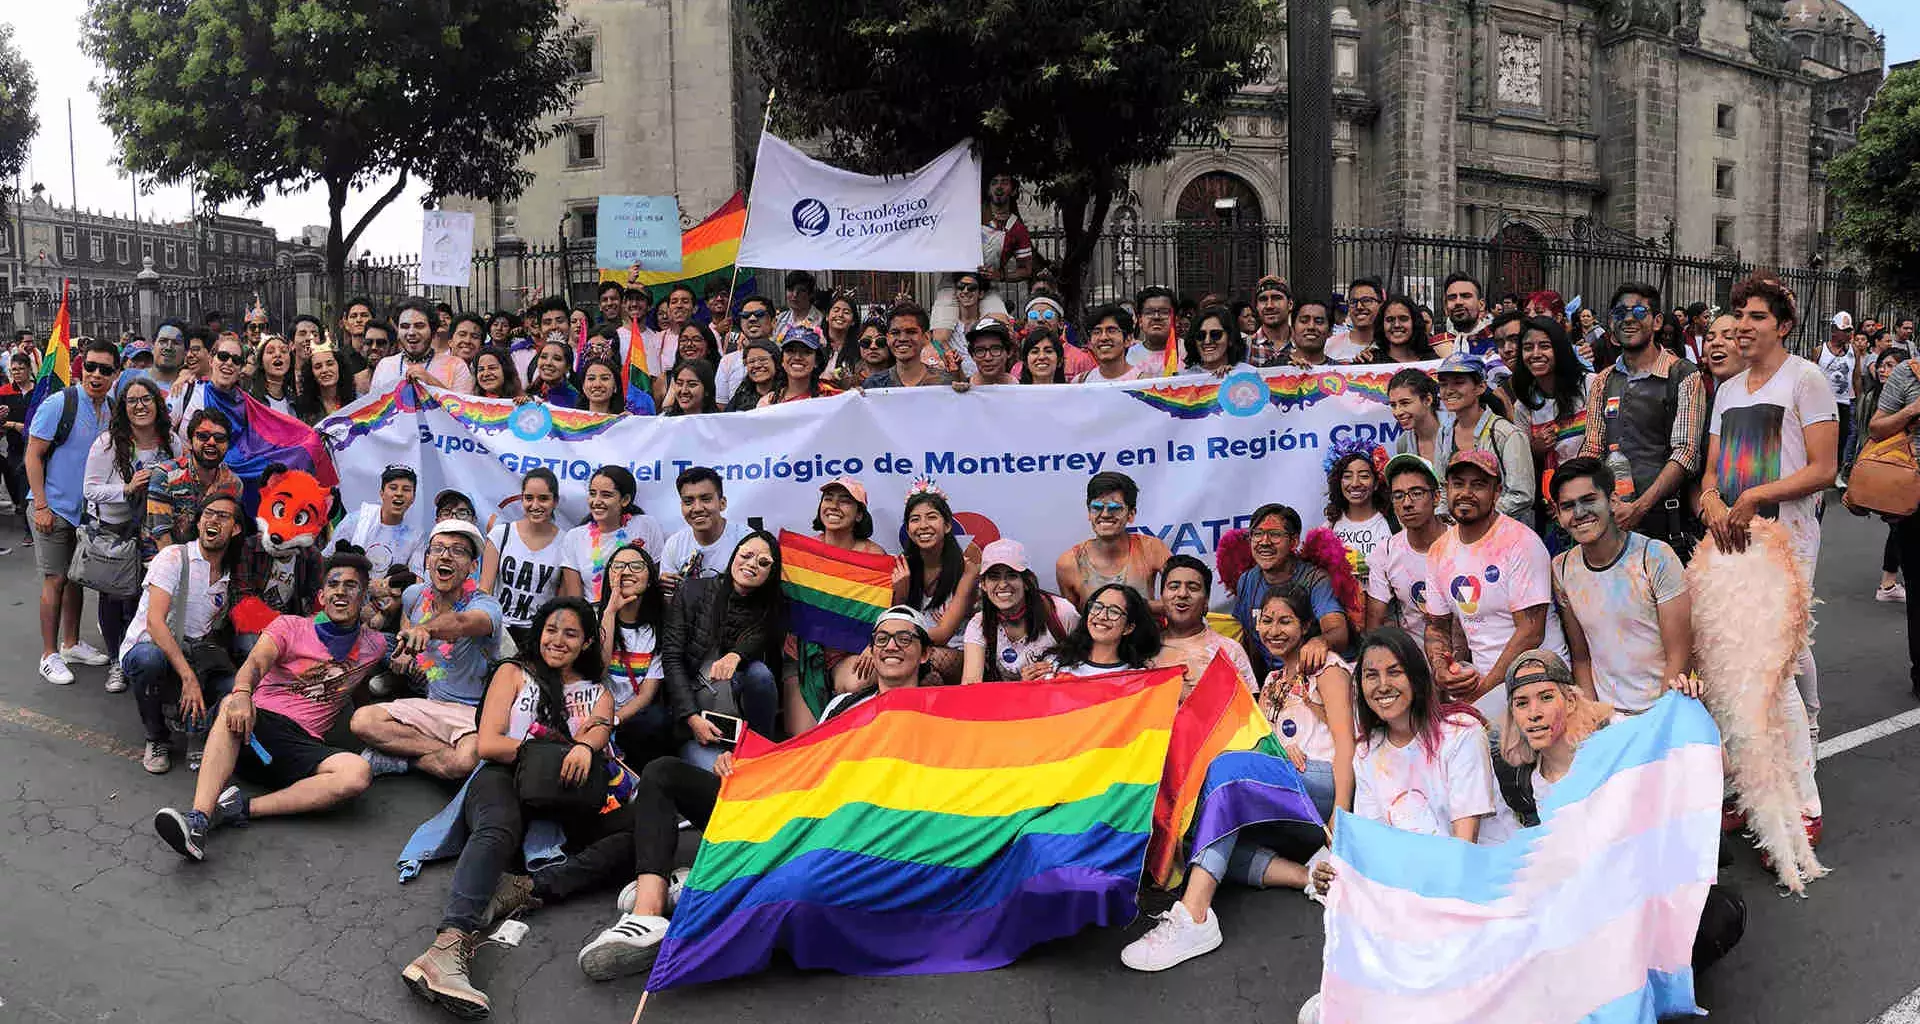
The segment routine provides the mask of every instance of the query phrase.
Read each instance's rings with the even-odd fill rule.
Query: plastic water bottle
[[[1614,494],[1623,501],[1631,501],[1635,494],[1635,485],[1632,477],[1630,463],[1620,451],[1618,445],[1610,445],[1605,464],[1615,479]]]

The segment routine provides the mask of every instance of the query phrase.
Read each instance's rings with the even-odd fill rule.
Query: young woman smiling
[[[256,364],[248,391],[258,400],[279,412],[289,415],[293,414],[297,378],[293,372],[293,352],[291,344],[280,335],[268,335],[262,339],[257,355]]]
[[[531,378],[527,383],[523,400],[539,400],[559,408],[579,408],[582,401],[580,394],[568,381],[574,357],[572,347],[565,341],[550,339],[541,344],[536,353],[532,366]]]
[[[662,647],[670,719],[688,739],[679,757],[699,767],[710,769],[719,755],[728,750],[722,730],[704,714],[710,712],[736,717],[763,737],[778,738],[778,690],[786,628],[786,602],[781,586],[780,554],[776,538],[762,529],[748,534],[735,548],[724,574],[683,581],[666,611]]]
[[[1059,675],[1086,676],[1149,667],[1161,650],[1159,625],[1146,599],[1130,587],[1117,583],[1100,586],[1088,597],[1079,623],[1057,647],[1056,668]]]
[[[963,638],[962,683],[1038,680],[1052,674],[1054,650],[1080,622],[1079,614],[1065,598],[1042,590],[1030,564],[1023,544],[1003,538],[988,544],[981,554],[980,611],[969,620]]]
[[[841,651],[790,636],[786,643],[782,683],[785,725],[790,736],[812,727],[836,693],[850,693],[872,684],[873,658],[866,652]],[[850,477],[840,476],[822,484],[813,524],[816,539],[842,550],[885,556],[887,551],[871,539],[875,524],[868,509],[866,487]]]
[[[714,364],[704,359],[683,359],[676,367],[672,375],[667,405],[663,415],[677,416],[716,412]]]
[[[953,514],[944,493],[924,481],[908,494],[903,516],[907,548],[897,559],[893,574],[893,603],[911,606],[929,617],[929,634],[935,647],[928,661],[946,684],[961,681],[963,654],[963,628],[971,614],[979,569],[978,550],[969,558],[953,534]]]
[[[1380,364],[1392,364],[1418,362],[1442,358],[1430,341],[1428,329],[1416,303],[1409,297],[1401,295],[1389,298],[1381,307],[1379,318],[1379,332],[1384,344],[1378,344],[1362,355],[1359,361]]]
[[[489,345],[481,350],[475,358],[476,393],[482,397],[506,399],[520,399],[524,391],[510,353],[506,348]]]
[[[301,383],[294,397],[296,414],[307,424],[314,424],[356,401],[358,394],[353,376],[347,372],[340,359],[340,352],[332,345],[323,342],[313,345],[308,360],[301,370]]]
[[[101,529],[137,532],[144,517],[146,490],[153,467],[174,458],[168,413],[157,384],[145,377],[134,377],[122,387],[107,428],[88,450],[83,479],[83,493],[89,512]],[[125,597],[100,593],[97,601],[98,623],[108,652],[116,655],[108,670],[106,691],[122,692],[126,687],[117,655],[140,599],[137,593]],[[152,558],[151,543],[142,539],[142,559]]]
[[[562,541],[560,595],[581,597],[600,593],[606,563],[614,551],[630,542],[639,542],[650,551],[662,550],[666,541],[665,531],[654,518],[644,513],[635,502],[637,484],[631,472],[622,465],[603,466],[590,478],[587,491],[589,520],[567,532]]]
[[[665,697],[660,691],[666,663],[659,655],[660,634],[664,626],[665,598],[655,561],[640,544],[628,544],[615,551],[609,560],[596,607],[609,687],[614,697],[618,749],[629,763],[643,765],[656,757],[674,753]]]
[[[495,595],[501,606],[506,630],[521,651],[530,650],[536,638],[530,630],[537,611],[559,593],[563,563],[554,514],[558,499],[558,479],[552,470],[539,466],[522,476],[519,498],[523,517],[518,521],[491,525],[478,581],[479,590]]]
[[[580,389],[582,398],[581,410],[600,415],[620,415],[626,412],[625,396],[620,385],[620,369],[612,359],[596,356],[589,359],[581,375]]]
[[[1019,373],[1019,382],[1023,384],[1061,384],[1067,382],[1062,342],[1051,328],[1037,327],[1028,330],[1021,348],[1022,361]]]

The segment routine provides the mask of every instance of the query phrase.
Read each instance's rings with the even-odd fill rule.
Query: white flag
[[[962,142],[919,169],[905,175],[885,177],[862,175],[816,161],[770,133],[762,133],[750,196],[747,226],[738,257],[739,265],[754,267],[910,271],[952,271],[977,269],[981,258],[980,233],[981,167],[970,140]]]

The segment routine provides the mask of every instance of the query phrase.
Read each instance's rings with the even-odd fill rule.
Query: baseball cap
[[[383,469],[380,478],[382,486],[397,479],[404,479],[417,485],[418,481],[416,472],[411,466],[397,463],[390,464]]]
[[[914,627],[923,643],[928,640],[930,630],[926,617],[919,611],[908,605],[895,605],[885,610],[874,623],[875,628],[889,622],[904,622]]]
[[[1476,448],[1457,452],[1452,457],[1448,465],[1449,475],[1454,469],[1464,466],[1471,466],[1480,470],[1496,481],[1502,478],[1501,468],[1497,456],[1492,452],[1485,449]]]
[[[153,349],[151,344],[144,340],[137,340],[127,345],[123,352],[123,359],[130,360],[138,356],[153,356]]]
[[[778,341],[781,348],[791,345],[801,345],[814,352],[820,349],[822,341],[818,332],[806,324],[791,324],[780,332]]]
[[[1486,376],[1486,363],[1480,356],[1457,349],[1446,357],[1435,371],[1435,375],[1454,374],[1466,374],[1475,376],[1484,380]]]
[[[1510,666],[1505,681],[1510,693],[1514,688],[1541,682],[1553,682],[1563,685],[1574,685],[1573,676],[1566,662],[1555,652],[1542,648],[1535,648],[1521,653]]]
[[[977,338],[986,335],[993,335],[1002,339],[1010,349],[1013,344],[1013,335],[1011,329],[1004,323],[995,319],[987,318],[981,320],[966,332],[966,338],[970,344]]]
[[[827,481],[821,485],[820,490],[823,494],[828,488],[839,487],[846,491],[856,502],[865,507],[868,503],[867,491],[863,484],[849,476],[841,475]]]
[[[460,519],[445,519],[435,524],[428,537],[428,542],[439,536],[453,534],[459,535],[469,540],[476,558],[485,550],[484,536],[475,524]]]
[[[1421,456],[1411,453],[1402,453],[1391,458],[1384,468],[1383,477],[1389,481],[1398,473],[1405,471],[1416,471],[1425,475],[1437,489],[1439,482],[1439,478],[1430,462]]]
[[[1850,313],[1846,311],[1841,311],[1834,314],[1831,322],[1833,327],[1839,330],[1848,331],[1852,330],[1854,326],[1854,322]]]
[[[458,499],[465,502],[469,507],[477,510],[477,505],[469,495],[457,488],[446,488],[437,493],[434,500],[434,506],[437,510],[451,499]]]
[[[1024,545],[1014,540],[1003,538],[990,543],[982,550],[981,563],[982,572],[1001,566],[1013,569],[1017,572],[1026,572],[1031,568]]]

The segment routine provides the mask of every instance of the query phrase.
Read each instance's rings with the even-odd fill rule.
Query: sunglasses
[[[1089,501],[1087,507],[1090,512],[1096,514],[1116,514],[1126,510],[1126,506],[1123,502],[1111,501]]]
[[[89,361],[83,364],[83,373],[109,376],[117,372],[117,368],[111,364],[98,363]]]
[[[1051,321],[1059,319],[1059,315],[1057,311],[1050,309],[1041,309],[1037,310],[1028,311],[1026,318],[1030,321]]]
[[[1228,336],[1226,331],[1222,329],[1214,329],[1212,330],[1203,330],[1198,333],[1201,340],[1210,341],[1224,341]]]
[[[198,443],[215,443],[224,444],[228,443],[229,438],[227,434],[218,432],[198,431],[192,435],[194,441]]]
[[[239,354],[226,351],[217,351],[212,354],[214,359],[219,362],[233,365],[237,365],[244,362],[244,356]]]
[[[1647,318],[1652,311],[1649,306],[1641,304],[1631,306],[1619,305],[1612,307],[1611,312],[1612,319],[1616,322],[1622,322],[1630,318],[1638,320]]]
[[[769,314],[762,310],[754,310],[756,311],[744,312],[740,314],[742,320],[758,320],[767,318]]]

